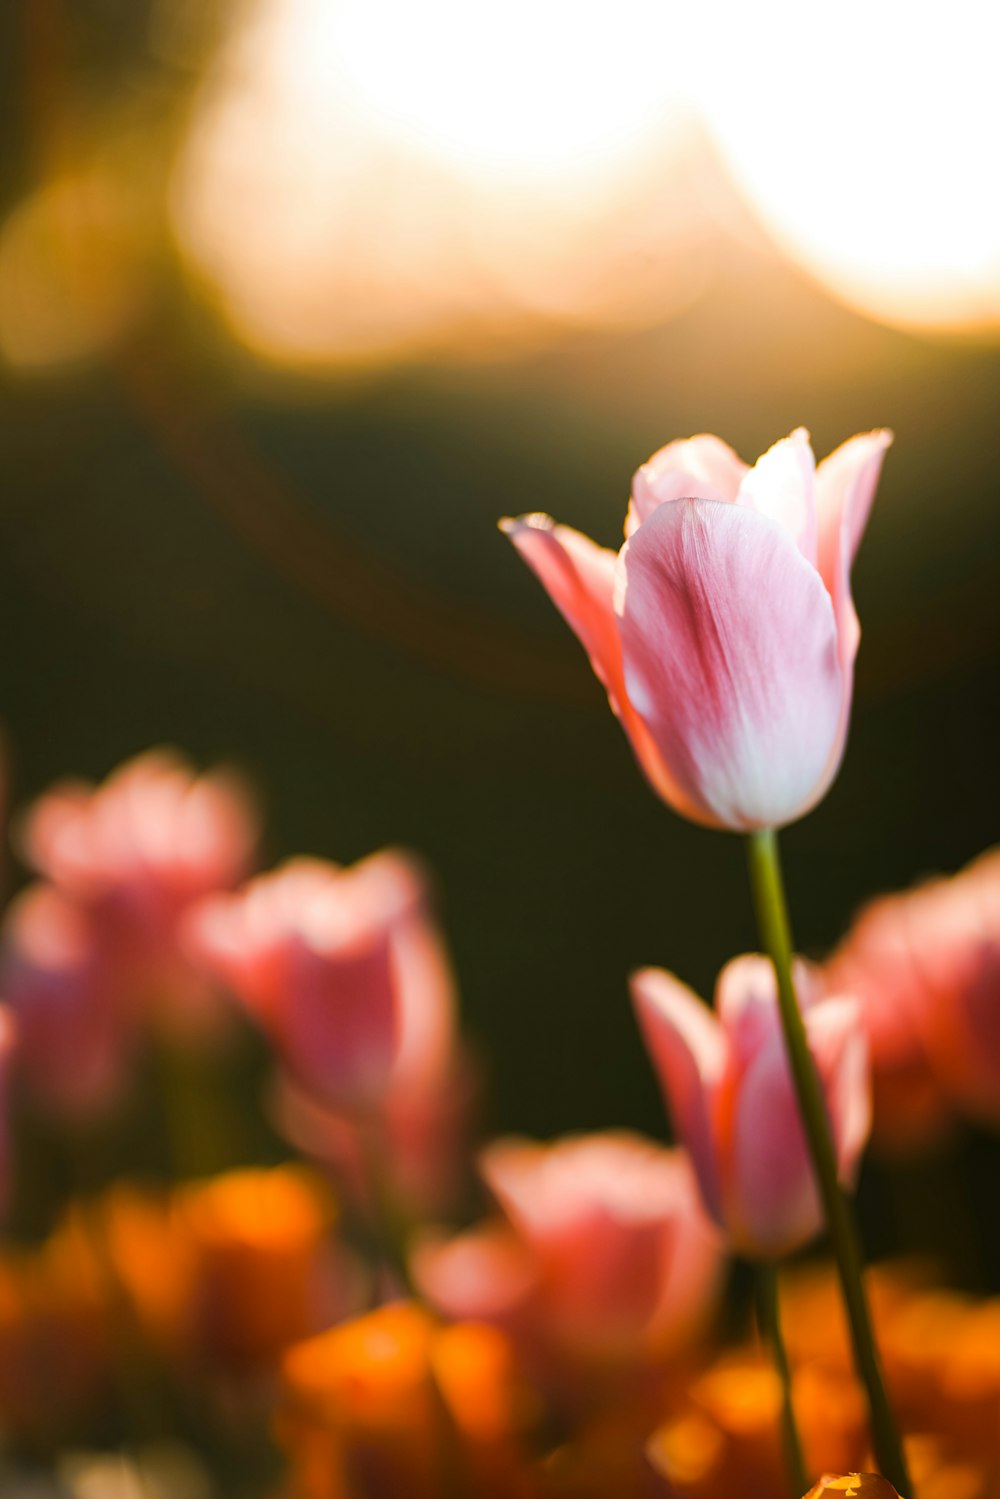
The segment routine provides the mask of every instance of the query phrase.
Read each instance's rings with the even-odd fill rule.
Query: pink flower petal
[[[788,437],[774,444],[746,474],[740,486],[738,503],[746,505],[776,521],[791,534],[804,557],[815,565],[817,540],[815,488],[815,462],[807,431],[800,427]]]
[[[557,524],[542,514],[501,521],[501,529],[510,537],[586,650],[593,670],[606,689],[612,710],[620,719],[642,769],[659,795],[687,816],[697,818],[698,813],[663,762],[648,729],[630,703],[624,687],[621,645],[613,601],[617,555],[599,546],[571,528]]]
[[[720,1222],[722,1207],[713,1119],[714,1094],[722,1078],[727,1062],[727,1046],[722,1030],[709,1008],[686,986],[665,970],[645,969],[631,975],[631,992],[641,1031],[655,1067],[674,1126],[692,1158],[706,1206]]]
[[[521,1317],[537,1291],[538,1268],[530,1251],[504,1223],[485,1223],[450,1240],[428,1234],[417,1244],[410,1262],[416,1285],[433,1306],[452,1319],[485,1321],[495,1325],[507,1326]]]
[[[755,1256],[780,1256],[801,1245],[820,1230],[822,1215],[782,1034],[777,1030],[754,1056],[738,1082],[731,1124],[730,1170],[725,1185],[728,1225],[738,1247]]]
[[[779,524],[746,508],[707,500],[681,500],[660,506],[627,543],[619,559],[618,602],[627,694],[693,810],[687,814],[707,824],[740,830],[782,825],[804,814],[820,799],[836,767],[834,756],[845,688],[838,659],[834,613],[821,578]]]
[[[850,709],[850,668],[855,658],[860,637],[860,628],[850,592],[850,570],[868,519],[885,453],[892,441],[892,434],[886,429],[852,437],[820,463],[816,473],[817,543],[817,566],[833,602],[837,623],[841,663],[848,687],[845,715]]]
[[[659,450],[634,474],[631,500],[625,524],[625,536],[630,536],[658,505],[682,498],[699,498],[735,501],[742,481],[748,471],[747,466],[726,443],[713,435],[703,434],[692,438],[673,441]]]
[[[500,522],[500,526],[535,573],[552,600],[583,645],[596,675],[607,689],[615,713],[621,712],[621,652],[612,602],[616,555],[568,526],[557,525],[547,516],[535,514]]]
[[[839,1176],[842,1182],[851,1186],[855,1180],[861,1156],[871,1131],[872,1105],[868,1044],[861,1019],[860,1004],[852,998],[828,998],[804,1015],[807,1039],[824,1087],[837,1154]]]

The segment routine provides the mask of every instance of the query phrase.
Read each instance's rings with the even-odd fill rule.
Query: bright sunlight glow
[[[1000,138],[1000,8],[977,0],[953,0],[945,7],[906,0],[845,0],[833,9],[785,0],[764,0],[754,7],[723,3],[696,8],[696,22],[706,29],[692,52],[702,61],[696,85],[699,101],[739,184],[781,245],[841,298],[880,318],[908,324],[965,328],[1000,326],[1000,208],[997,201],[997,151]],[[711,45],[721,35],[726,46]]]
[[[690,111],[700,110],[740,192],[780,247],[841,298],[886,322],[963,328],[1000,327],[1000,220],[992,165],[999,131],[1000,12],[975,0],[954,0],[945,12],[900,0],[847,0],[835,9],[771,0],[752,6],[729,0],[615,0],[510,0],[501,8],[435,0],[254,0],[204,84],[173,180],[172,214],[179,243],[241,341],[279,363],[314,364],[393,357],[416,348],[495,346],[549,322],[655,323],[681,307],[700,286],[713,227],[700,165],[692,165]]]
[[[440,0],[259,0],[206,82],[173,184],[173,216],[178,239],[244,342],[277,362],[320,363],[381,357],[436,342],[497,345],[547,320],[656,318],[686,300],[699,276],[697,216],[673,189],[684,123],[679,69],[664,65],[665,37],[682,8],[668,0],[619,0],[615,7],[569,0],[510,0],[501,10]]]
[[[664,0],[616,0],[615,5],[572,0],[509,0],[501,7],[477,6],[465,0],[421,0],[420,4],[373,3],[369,0],[341,0],[328,23],[339,47],[345,78],[354,104],[376,130],[387,131],[438,160],[481,179],[484,174],[563,179],[576,172],[589,176],[613,169],[660,127],[678,87],[667,61],[677,46],[679,8]]]

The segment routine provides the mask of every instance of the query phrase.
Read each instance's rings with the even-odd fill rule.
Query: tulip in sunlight
[[[802,428],[775,445],[750,469],[718,438],[704,435],[668,444],[635,474],[624,545],[618,555],[540,514],[500,523],[580,639],[649,780],[665,801],[697,823],[740,831],[781,826],[804,815],[822,798],[837,772],[846,741],[860,628],[850,594],[850,568],[865,527],[890,434],[880,430],[848,440],[816,468],[808,436]]]
[[[491,1322],[512,1335],[520,1346],[534,1346],[557,1372],[596,1365],[644,1365],[690,1346],[715,1307],[722,1265],[720,1239],[701,1207],[693,1171],[683,1152],[663,1149],[625,1131],[569,1138],[547,1145],[516,1139],[498,1141],[486,1149],[480,1160],[481,1174],[504,1212],[506,1224],[487,1224],[445,1243],[425,1242],[415,1257],[416,1276],[431,1300],[449,1315]]]
[[[739,1252],[759,1259],[780,1258],[813,1238],[823,1225],[820,1202],[802,1127],[778,1013],[773,968],[762,956],[746,955],[730,962],[718,977],[715,1016],[694,993],[665,971],[648,969],[633,975],[632,990],[641,1028],[678,1132],[691,1154],[706,1205]],[[801,960],[796,966],[796,983],[809,1043],[826,1100],[841,1181],[852,1182],[869,1132],[871,1113],[867,1048],[854,999],[822,998],[819,974]]]
[[[99,786],[71,780],[53,787],[28,810],[20,837],[28,862],[58,890],[87,914],[135,1003],[145,1010],[153,1000],[157,1016],[169,1029],[195,1032],[210,1026],[218,1014],[204,983],[181,953],[179,935],[191,905],[213,892],[228,889],[248,873],[257,836],[257,819],[246,792],[235,776],[223,770],[199,776],[183,758],[168,750],[152,750],[120,766]]]
[[[394,1071],[411,1057],[438,1046],[438,1028],[448,1023],[443,1015],[405,1013],[402,952],[426,895],[418,867],[400,854],[384,851],[347,870],[318,860],[299,859],[251,882],[241,893],[213,898],[191,916],[190,945],[217,977],[226,982],[274,1043],[293,1078],[321,1102],[350,1114],[367,1114],[379,1109]]]
[[[846,937],[826,962],[824,973],[831,992],[850,993],[858,999],[870,1050],[873,1098],[873,1145],[892,1156],[918,1152],[948,1134],[955,1114],[922,1040],[918,1009],[926,986],[912,941],[906,895],[888,895],[870,901],[858,915]]]
[[[1000,1124],[1000,1024],[997,1001],[1000,994],[1000,850],[990,850],[954,876],[925,882],[911,890],[881,897],[866,906],[827,964],[831,985],[848,987],[862,999],[862,1016],[871,1041],[879,1131],[885,1144],[918,1146],[941,1134],[950,1119],[960,1114],[995,1128]]]

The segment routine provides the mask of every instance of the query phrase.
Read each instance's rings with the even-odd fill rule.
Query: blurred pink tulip
[[[691,1166],[682,1151],[664,1149],[623,1132],[571,1138],[546,1146],[519,1140],[498,1141],[482,1154],[481,1171],[506,1216],[506,1226],[486,1226],[444,1245],[426,1245],[416,1258],[417,1278],[437,1305],[453,1316],[490,1321],[524,1341],[532,1340],[560,1355],[604,1362],[663,1355],[678,1350],[701,1330],[714,1305],[721,1272],[721,1240],[702,1210]]]
[[[780,1022],[773,968],[765,958],[750,954],[732,961],[719,975],[715,1014],[670,973],[649,969],[633,975],[632,990],[640,1024],[678,1133],[690,1151],[706,1206],[740,1253],[759,1258],[781,1258],[820,1231],[822,1212],[797,1105]],[[852,1181],[869,1132],[871,1116],[867,1048],[854,999],[821,998],[819,974],[803,961],[796,961],[796,985],[810,1047],[826,1099],[841,1180]]]
[[[403,1000],[407,943],[412,941],[413,922],[425,899],[424,881],[415,864],[397,853],[385,852],[345,870],[318,860],[299,859],[255,880],[235,896],[210,898],[193,914],[189,926],[189,944],[207,966],[232,989],[276,1045],[293,1078],[321,1102],[349,1114],[378,1110],[395,1071],[417,1075],[432,1063],[450,1034],[449,996],[427,984],[424,1004],[409,1006]]]
[[[850,592],[850,569],[867,520],[890,434],[882,430],[852,438],[815,468],[807,432],[799,428],[748,468],[721,439],[705,435],[668,444],[635,474],[623,548],[617,555],[541,514],[501,523],[580,639],[654,789],[678,811],[700,824],[743,831],[783,825],[805,814],[826,792],[839,766],[848,728],[859,627]]]
[[[99,787],[69,781],[43,795],[26,814],[21,841],[29,863],[102,925],[106,945],[115,947],[118,966],[129,971],[129,986],[136,1000],[146,1004],[151,994],[169,1001],[161,1006],[166,1022],[196,1024],[209,999],[181,954],[178,937],[186,912],[194,902],[215,891],[229,889],[248,872],[257,834],[256,818],[243,789],[231,774],[220,772],[198,777],[181,758],[168,751],[151,751],[121,766]]]
[[[366,1119],[366,1139],[361,1140],[355,1120],[334,1111],[289,1078],[283,1079],[274,1098],[278,1126],[299,1149],[332,1167],[358,1198],[364,1198],[373,1154],[383,1171],[386,1186],[407,1216],[417,1217],[448,1211],[459,1192],[466,1167],[467,1140],[476,1091],[476,1073],[456,1034],[454,981],[443,940],[422,904],[395,931],[393,960],[400,1020],[399,1044],[377,1115]]]
[[[116,1104],[125,1084],[135,1042],[134,1030],[126,1015],[121,978],[101,933],[88,911],[52,887],[39,883],[22,892],[7,910],[0,940],[0,994],[12,1009],[17,1025],[16,1071],[39,1101],[57,1111],[81,1117],[100,1113]]]
[[[922,1145],[942,1130],[956,1112],[993,1126],[1000,1126],[1000,852],[994,849],[951,878],[931,880],[909,891],[877,899],[865,908],[826,965],[830,985],[848,985],[862,999],[862,1015],[871,1040],[880,1137],[889,1145]]]
[[[859,1001],[861,1022],[867,1035],[871,1065],[873,1113],[872,1144],[888,1154],[908,1154],[922,1149],[949,1132],[955,1114],[923,1042],[920,1011],[926,1002],[927,981],[915,949],[910,912],[911,895],[889,895],[871,901],[857,917],[850,931],[823,968],[829,993],[849,993]]]

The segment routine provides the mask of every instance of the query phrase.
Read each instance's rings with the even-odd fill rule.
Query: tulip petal
[[[815,565],[817,540],[816,534],[815,462],[807,430],[799,427],[788,437],[774,444],[746,474],[740,486],[738,501],[775,520],[792,535],[804,557]]]
[[[823,794],[835,767],[833,756],[844,694],[833,608],[820,576],[801,554],[790,535],[775,522],[744,507],[707,500],[681,500],[659,506],[622,549],[616,591],[627,694],[699,821],[740,831],[782,825],[804,814]]]
[[[713,1123],[713,1097],[726,1065],[727,1045],[721,1029],[713,1014],[695,993],[668,972],[648,968],[631,975],[631,992],[640,1028],[658,1076],[673,1123],[692,1159],[706,1206],[720,1222],[722,1206]]]
[[[820,463],[816,475],[817,537],[817,566],[833,602],[838,628],[841,664],[850,687],[849,670],[854,660],[860,638],[860,628],[850,592],[850,570],[868,519],[885,453],[893,439],[890,431],[878,430],[851,438]],[[849,711],[850,693],[848,689],[845,712]]]
[[[730,961],[721,971],[716,984],[715,1008],[737,1065],[749,1062],[761,1046],[780,1029],[777,986],[774,968],[770,959],[758,954],[744,954]],[[797,956],[793,961],[793,975],[798,1003],[803,1013],[810,1010],[821,1000],[822,980],[819,969]]]
[[[413,1249],[410,1267],[419,1290],[435,1308],[454,1320],[476,1320],[505,1326],[524,1313],[537,1289],[538,1270],[531,1252],[504,1223],[485,1223],[450,1240],[427,1234]]]
[[[838,1173],[842,1182],[853,1185],[862,1152],[871,1132],[872,1110],[868,1045],[862,1022],[860,1002],[852,998],[827,998],[804,1016],[808,1044],[823,1083],[837,1154]]]
[[[739,1249],[763,1257],[781,1256],[809,1240],[821,1227],[821,1209],[782,1034],[777,1030],[757,1052],[739,1080],[731,1122],[730,1169],[725,1186],[727,1224]]]
[[[534,514],[500,522],[500,526],[542,583],[546,591],[587,652],[593,670],[607,690],[615,712],[620,713],[621,685],[621,652],[612,603],[616,554],[567,526],[555,524],[548,515]]]
[[[622,723],[640,765],[656,792],[684,815],[697,819],[699,813],[663,762],[652,736],[629,702],[624,683],[621,647],[613,600],[617,555],[569,527],[555,524],[548,516],[536,514],[499,522],[502,530],[510,537],[586,650],[593,670],[606,689],[611,708]]]
[[[758,954],[746,954],[731,960],[722,970],[716,983],[715,1008],[737,1066],[749,1062],[759,1049],[779,1028],[775,972],[771,960]]]
[[[659,450],[634,474],[631,500],[625,524],[626,538],[661,504],[682,498],[700,498],[735,501],[742,481],[748,471],[747,466],[726,443],[713,435],[703,434],[691,438],[673,441]]]

